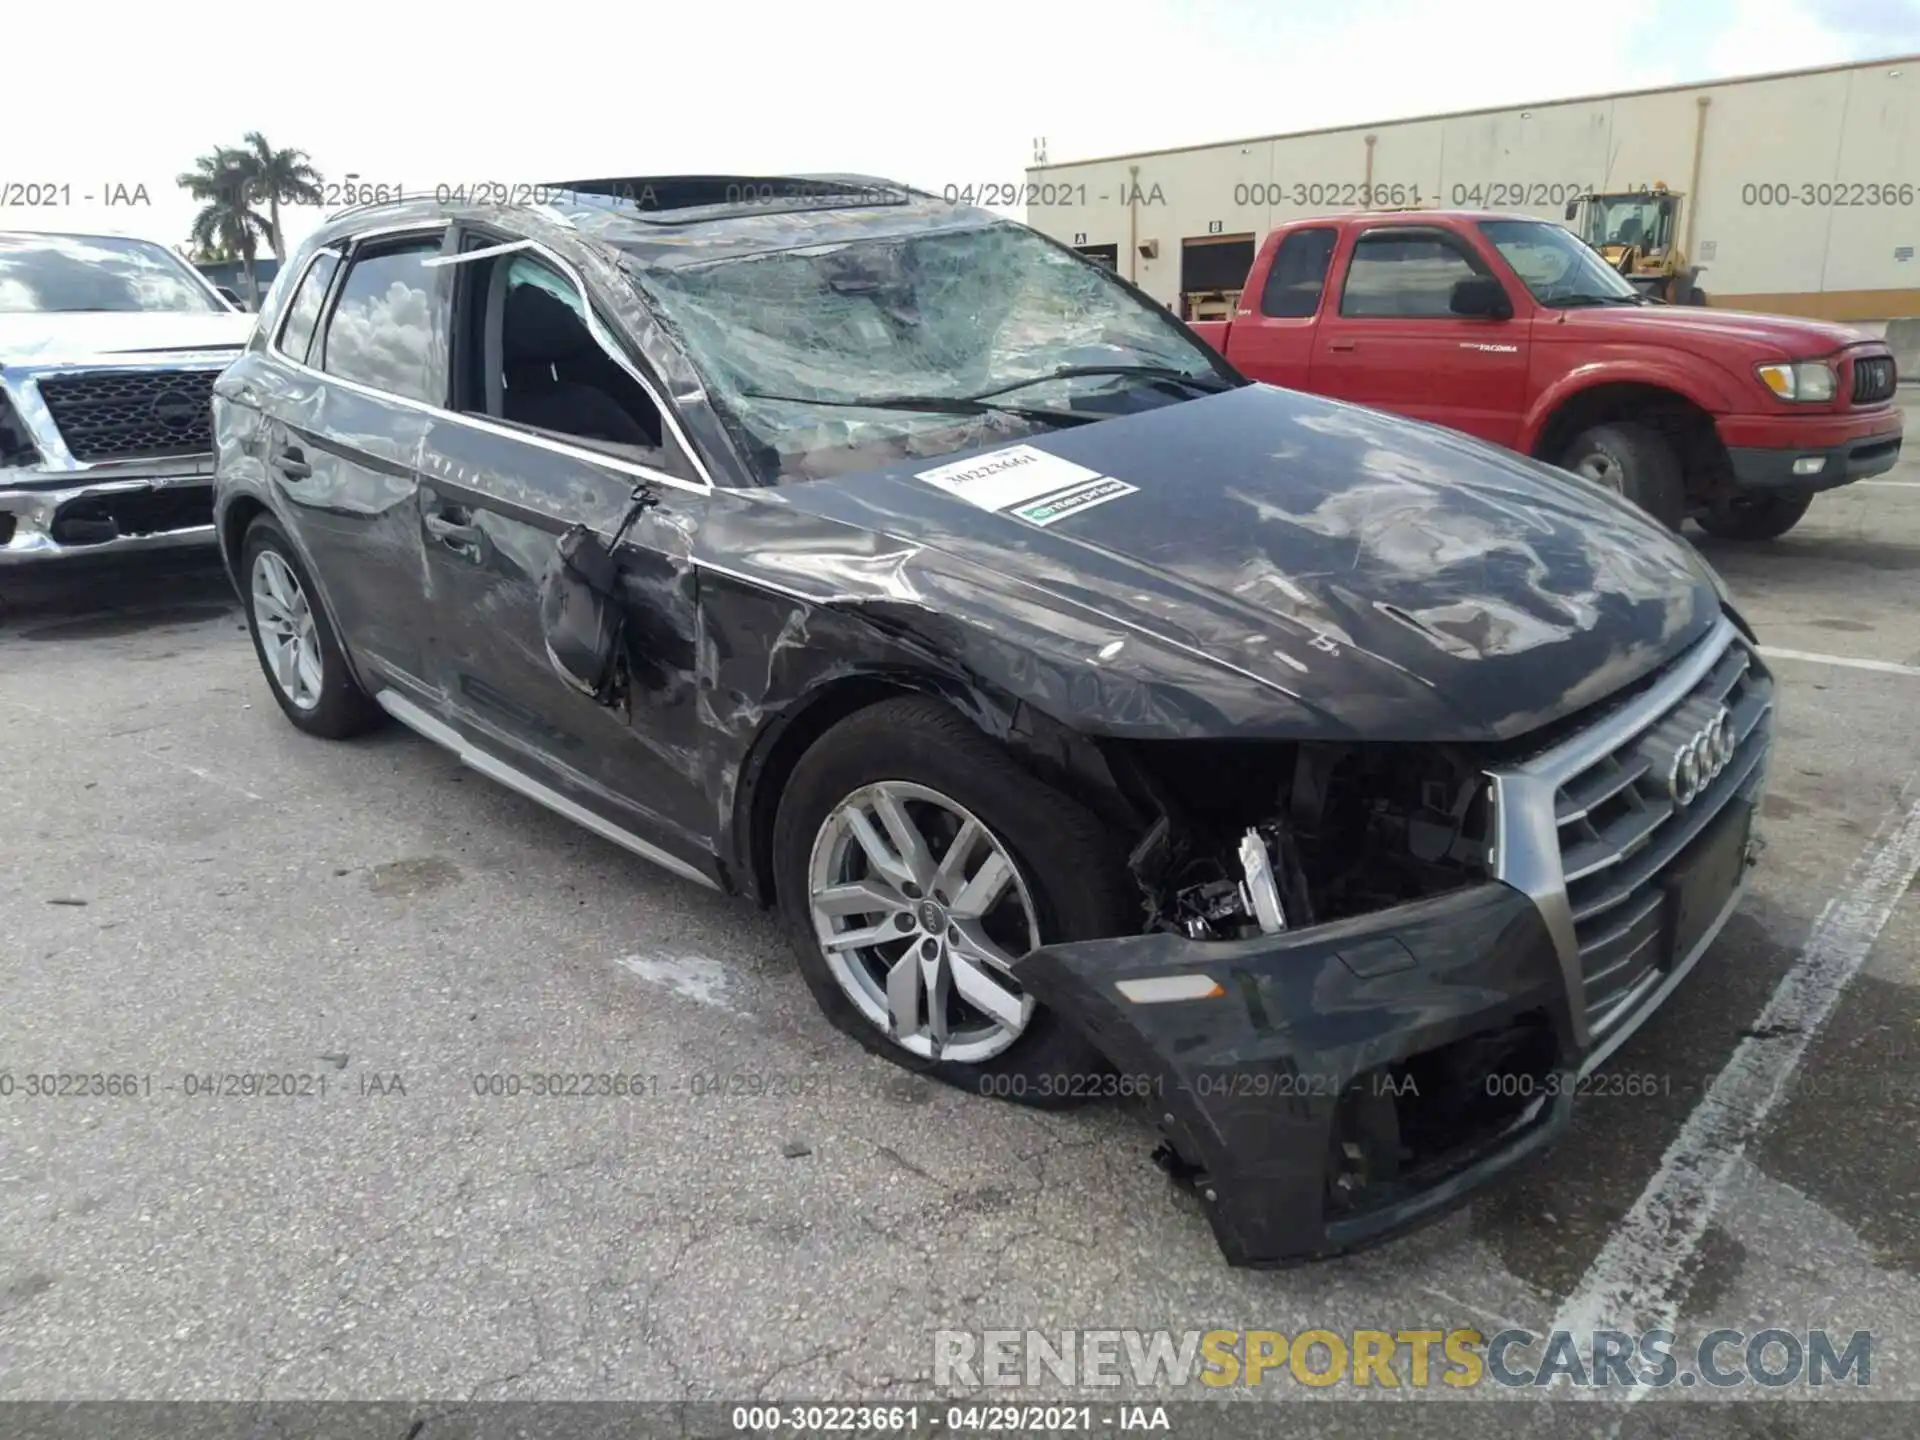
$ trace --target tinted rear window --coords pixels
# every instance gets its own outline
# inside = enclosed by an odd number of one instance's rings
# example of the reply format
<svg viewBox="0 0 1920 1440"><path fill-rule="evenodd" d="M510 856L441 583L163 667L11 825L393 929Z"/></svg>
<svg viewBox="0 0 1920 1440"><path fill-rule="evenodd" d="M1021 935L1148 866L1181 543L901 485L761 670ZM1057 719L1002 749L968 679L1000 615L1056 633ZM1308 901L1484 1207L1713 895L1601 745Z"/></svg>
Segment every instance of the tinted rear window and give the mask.
<svg viewBox="0 0 1920 1440"><path fill-rule="evenodd" d="M1263 315L1279 318L1306 318L1316 313L1336 241L1336 230L1317 227L1293 232L1283 240L1273 260L1262 294L1261 306Z"/></svg>

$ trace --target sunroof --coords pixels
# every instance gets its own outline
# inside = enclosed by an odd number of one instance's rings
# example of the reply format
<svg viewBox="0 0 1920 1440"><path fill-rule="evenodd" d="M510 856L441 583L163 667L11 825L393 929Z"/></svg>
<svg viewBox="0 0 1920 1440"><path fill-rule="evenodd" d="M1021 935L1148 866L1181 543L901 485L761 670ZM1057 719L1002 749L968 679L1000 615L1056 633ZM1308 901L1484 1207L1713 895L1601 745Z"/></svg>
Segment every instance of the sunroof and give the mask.
<svg viewBox="0 0 1920 1440"><path fill-rule="evenodd" d="M562 192L577 203L601 203L641 219L663 224L684 223L693 217L683 212L776 213L815 209L909 204L914 193L898 183L862 176L790 176L708 175L696 176L614 177L553 182L541 188Z"/></svg>

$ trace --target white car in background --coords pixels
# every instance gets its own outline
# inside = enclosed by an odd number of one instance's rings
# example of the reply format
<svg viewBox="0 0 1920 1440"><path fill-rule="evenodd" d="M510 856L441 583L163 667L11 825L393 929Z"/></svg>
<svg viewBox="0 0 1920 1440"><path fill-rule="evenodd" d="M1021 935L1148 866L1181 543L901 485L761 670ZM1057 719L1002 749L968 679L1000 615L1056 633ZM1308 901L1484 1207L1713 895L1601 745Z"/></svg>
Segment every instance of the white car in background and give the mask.
<svg viewBox="0 0 1920 1440"><path fill-rule="evenodd" d="M158 243L118 236L0 231L0 568L35 560L213 543L210 393L214 378L245 346L256 317L237 308L191 265Z"/></svg>

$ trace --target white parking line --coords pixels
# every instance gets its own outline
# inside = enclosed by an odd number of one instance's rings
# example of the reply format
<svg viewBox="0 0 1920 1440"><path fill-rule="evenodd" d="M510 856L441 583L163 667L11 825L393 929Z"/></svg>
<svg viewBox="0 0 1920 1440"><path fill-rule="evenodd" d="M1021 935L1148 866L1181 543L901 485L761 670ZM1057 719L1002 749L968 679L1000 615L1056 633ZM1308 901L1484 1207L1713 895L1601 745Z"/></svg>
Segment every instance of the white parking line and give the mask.
<svg viewBox="0 0 1920 1440"><path fill-rule="evenodd" d="M1662 1158L1647 1186L1559 1309L1552 1326L1584 1335L1598 1329L1673 1331L1681 1303L1682 1279L1718 1206L1723 1188L1754 1135L1785 1092L1789 1078L1867 955L1901 895L1920 871L1920 802L1914 802L1897 821L1890 816L1817 918L1802 951ZM1902 787L1903 804L1920 779L1919 770ZM1628 1398L1640 1399L1649 1387L1633 1387Z"/></svg>
<svg viewBox="0 0 1920 1440"><path fill-rule="evenodd" d="M1872 486L1886 488L1920 488L1920 481L1894 480L1877 480L1870 479L1851 482L1856 485Z"/></svg>
<svg viewBox="0 0 1920 1440"><path fill-rule="evenodd" d="M1893 662L1768 646L1757 647L1762 656L1771 659L1797 660L1811 663L1826 664L1886 673L1920 676L1920 667Z"/></svg>

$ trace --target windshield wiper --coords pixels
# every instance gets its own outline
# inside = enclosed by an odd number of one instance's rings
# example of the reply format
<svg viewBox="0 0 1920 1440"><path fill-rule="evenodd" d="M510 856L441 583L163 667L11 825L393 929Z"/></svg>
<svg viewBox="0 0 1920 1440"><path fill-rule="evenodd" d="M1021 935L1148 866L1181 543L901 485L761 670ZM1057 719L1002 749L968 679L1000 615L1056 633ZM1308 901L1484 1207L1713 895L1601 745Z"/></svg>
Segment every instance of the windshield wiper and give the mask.
<svg viewBox="0 0 1920 1440"><path fill-rule="evenodd" d="M1646 304L1644 297L1634 296L1579 294L1557 297L1541 302L1547 305L1558 308L1589 305L1620 304Z"/></svg>
<svg viewBox="0 0 1920 1440"><path fill-rule="evenodd" d="M967 397L971 399L984 399L1045 382L1092 376L1114 376L1131 377L1178 385L1205 393L1218 393L1234 387L1227 381L1215 375L1195 373L1168 366L1132 364L1070 366L1016 381Z"/></svg>
<svg viewBox="0 0 1920 1440"><path fill-rule="evenodd" d="M1107 415L1003 404L979 397L885 395L853 400L824 400L798 396L742 391L742 397L808 406L908 411L921 413L977 416L998 413L1042 423L1061 425L1085 424L1112 417Z"/></svg>

